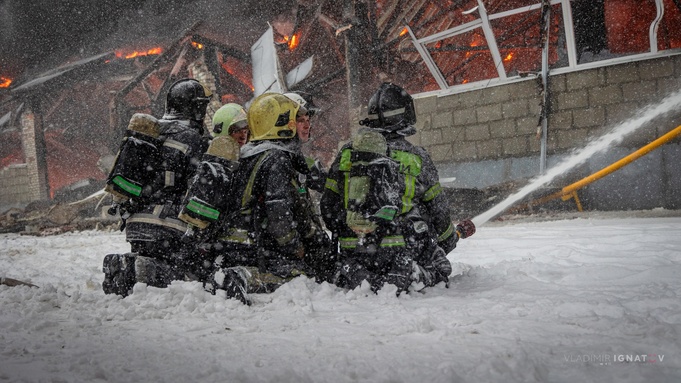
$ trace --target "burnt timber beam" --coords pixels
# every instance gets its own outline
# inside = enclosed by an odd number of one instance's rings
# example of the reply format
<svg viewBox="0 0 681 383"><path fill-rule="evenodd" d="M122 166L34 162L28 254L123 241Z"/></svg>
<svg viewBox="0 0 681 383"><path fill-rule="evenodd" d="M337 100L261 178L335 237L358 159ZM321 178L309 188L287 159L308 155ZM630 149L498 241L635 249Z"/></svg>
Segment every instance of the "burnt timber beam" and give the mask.
<svg viewBox="0 0 681 383"><path fill-rule="evenodd" d="M111 116L110 121L117 124L109 127L113 130L116 130L120 125L122 119L123 105L123 100L127 94L150 74L168 62L176 53L177 49L185 43L193 32L201 23L200 21L195 23L184 32L181 37L176 40L158 57L148 66L132 79L120 90L116 93L110 106L110 114L116 114L116 116Z"/></svg>

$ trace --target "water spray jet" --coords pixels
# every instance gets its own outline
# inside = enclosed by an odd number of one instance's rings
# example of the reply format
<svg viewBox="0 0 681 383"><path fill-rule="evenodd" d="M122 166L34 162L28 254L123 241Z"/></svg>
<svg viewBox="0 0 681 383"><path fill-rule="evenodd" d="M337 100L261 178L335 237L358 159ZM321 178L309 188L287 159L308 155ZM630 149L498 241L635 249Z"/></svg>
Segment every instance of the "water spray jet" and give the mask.
<svg viewBox="0 0 681 383"><path fill-rule="evenodd" d="M615 127L610 131L573 154L543 174L533 179L525 186L496 205L472 219L477 228L500 215L510 207L517 202L539 188L548 184L558 176L563 174L582 163L595 154L621 141L624 137L650 122L655 118L665 114L681 106L681 90L667 97L658 103L644 108L635 116Z"/></svg>

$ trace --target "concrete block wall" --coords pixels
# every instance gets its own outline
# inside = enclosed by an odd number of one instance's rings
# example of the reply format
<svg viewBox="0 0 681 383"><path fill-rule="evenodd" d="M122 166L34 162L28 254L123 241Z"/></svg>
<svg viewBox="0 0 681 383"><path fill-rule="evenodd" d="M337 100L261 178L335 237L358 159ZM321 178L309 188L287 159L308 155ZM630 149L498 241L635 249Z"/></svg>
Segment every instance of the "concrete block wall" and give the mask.
<svg viewBox="0 0 681 383"><path fill-rule="evenodd" d="M15 165L11 165L0 170L0 205L6 206L31 202L34 198L33 194L30 192L31 184L28 168L26 164L19 164Z"/></svg>
<svg viewBox="0 0 681 383"><path fill-rule="evenodd" d="M538 133L541 93L538 79L527 80L455 94L415 97L418 133L409 140L427 149L438 167L441 177L457 178L449 187L481 188L505 182L539 175L540 143ZM573 150L581 148L594 138L617 126L648 106L657 104L666 97L681 90L681 54L671 56L608 66L550 76L551 111L548 122L547 166L554 164ZM638 167L648 166L647 171L657 173L658 179L667 180L655 193L658 206L678 206L681 202L681 192L678 188L678 172L672 164L681 162L679 147L681 139L677 138L665 146L664 155L658 154L664 161L643 161L629 165L629 172L636 173ZM681 108L661 116L628 136L611 151L623 155L618 158L607 157L615 161L641 147L681 124ZM580 168L581 172L601 170L593 162Z"/></svg>

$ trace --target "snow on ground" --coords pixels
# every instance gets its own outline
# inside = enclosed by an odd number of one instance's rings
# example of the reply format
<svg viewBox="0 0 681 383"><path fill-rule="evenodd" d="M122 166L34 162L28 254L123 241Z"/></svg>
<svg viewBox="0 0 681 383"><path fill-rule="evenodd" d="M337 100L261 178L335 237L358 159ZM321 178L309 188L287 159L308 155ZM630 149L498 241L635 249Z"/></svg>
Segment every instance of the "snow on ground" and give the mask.
<svg viewBox="0 0 681 383"><path fill-rule="evenodd" d="M447 290L442 284L425 292L397 297L389 287L375 295L364 289L345 291L301 276L270 295L255 295L253 307L205 293L198 283L178 282L163 290L138 284L132 296L124 299L101 292L101 261L106 253L128 251L121 233L92 231L45 237L0 234L0 276L32 282L40 288L0 286L0 382L510 382L681 382L681 216L651 217L583 216L555 221L522 220L489 223L449 255L458 273Z"/></svg>

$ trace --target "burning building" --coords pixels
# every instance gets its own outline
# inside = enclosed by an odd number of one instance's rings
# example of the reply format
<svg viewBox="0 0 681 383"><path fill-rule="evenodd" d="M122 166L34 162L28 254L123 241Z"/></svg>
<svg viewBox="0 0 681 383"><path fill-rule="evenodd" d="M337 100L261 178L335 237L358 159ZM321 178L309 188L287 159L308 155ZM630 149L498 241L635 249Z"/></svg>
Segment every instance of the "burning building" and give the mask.
<svg viewBox="0 0 681 383"><path fill-rule="evenodd" d="M306 7L269 7L266 13L251 13L248 7L227 16L219 14L225 10L216 2L197 2L192 5L199 8L195 15L175 24L184 28L152 38L131 37L115 49L72 61L48 70L31 70L15 80L5 79L0 93L1 121L0 165L2 182L0 194L3 205L58 197L88 183L96 190L106 175L106 168L115 153L130 116L138 111L159 116L163 113L166 89L176 80L185 77L195 78L211 89L217 95L209 107L207 123L215 110L225 103L232 102L246 104L254 95L250 47L268 27L268 21L273 25L274 48L281 58L282 67L287 71L314 55L314 68L308 68L306 78L296 79L297 90L309 92L326 112L319 117L319 125L340 126L339 122L348 120L342 104L337 102L336 95L344 99L344 84L335 80L343 78L342 63L336 54L328 55L318 48L330 34L319 30L320 25ZM336 136L321 127L310 150L318 150L327 161L336 146Z"/></svg>
<svg viewBox="0 0 681 383"><path fill-rule="evenodd" d="M135 112L162 113L165 89L180 77L196 77L218 95L208 113L226 102L246 103L254 96L252 46L271 25L282 73L300 77L284 84L288 90L308 92L323 111L313 125L313 140L304 150L328 163L341 142L348 138L363 113L362 107L380 81L395 81L416 97L419 134L413 139L428 149L444 174L487 161L510 163L568 151L580 144L580 140L622 116L622 112L654 99L634 96L638 89L662 88L680 76L677 64L661 64L667 76L659 78L643 73L647 61L678 54L681 47L681 13L678 0L587 0L394 0L330 2L310 0L223 3L217 0L161 1L112 0L99 5L71 4L72 8L50 12L62 19L48 19L52 1L18 2L3 2L2 45L11 47L10 54L0 56L0 205L50 198L90 180L95 186L107 175L99 168L114 154L130 116ZM45 45L48 35L40 28L29 28L28 22L51 26L58 38ZM609 90L613 101L588 101ZM543 118L550 133L537 132ZM634 75L619 79L620 70ZM502 182L509 175L488 182ZM462 187L485 185L466 183Z"/></svg>

